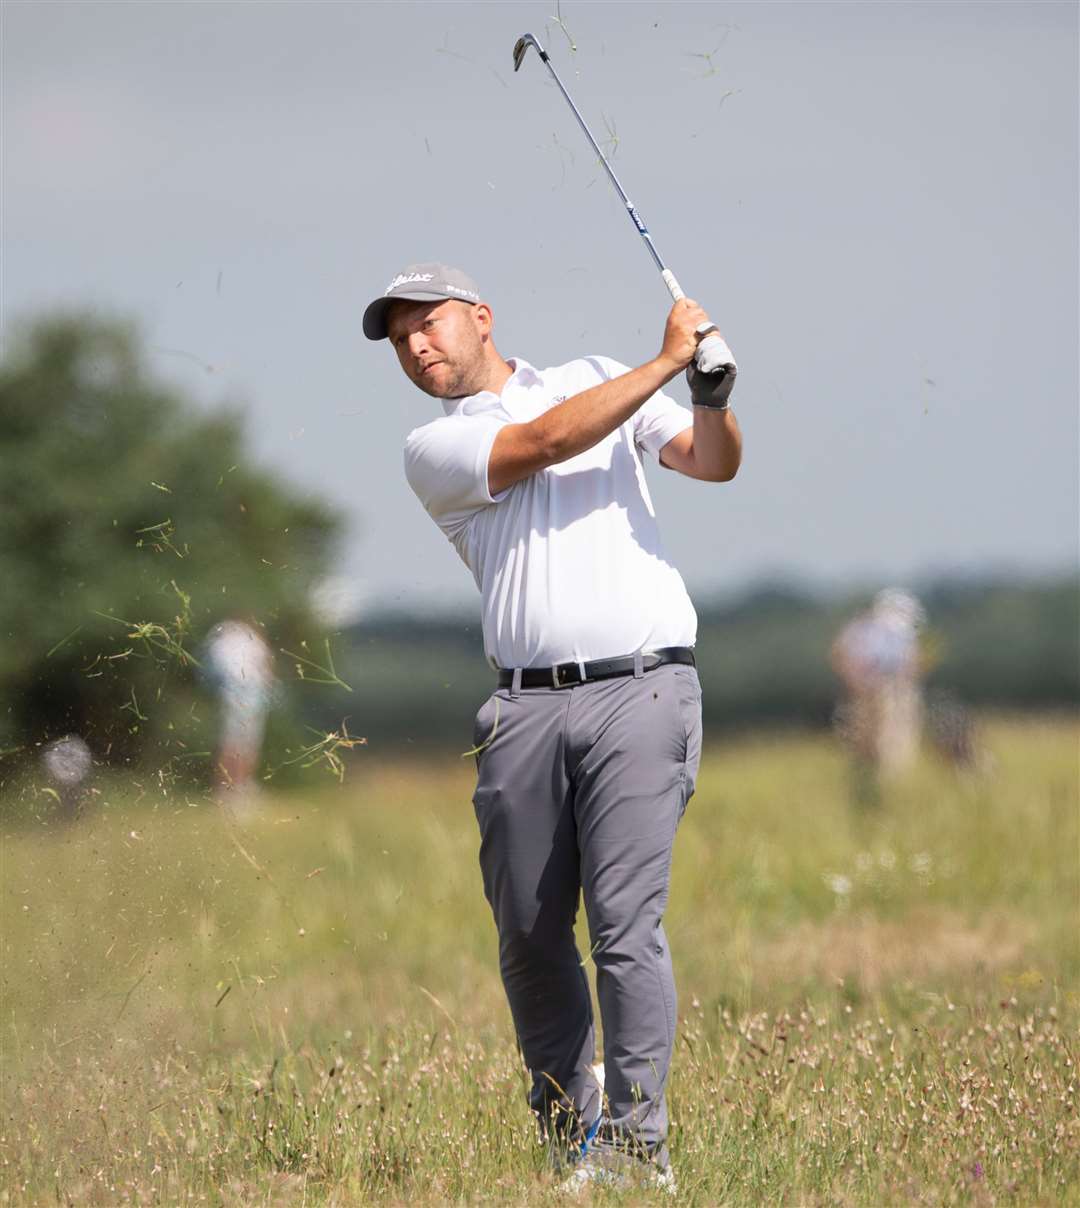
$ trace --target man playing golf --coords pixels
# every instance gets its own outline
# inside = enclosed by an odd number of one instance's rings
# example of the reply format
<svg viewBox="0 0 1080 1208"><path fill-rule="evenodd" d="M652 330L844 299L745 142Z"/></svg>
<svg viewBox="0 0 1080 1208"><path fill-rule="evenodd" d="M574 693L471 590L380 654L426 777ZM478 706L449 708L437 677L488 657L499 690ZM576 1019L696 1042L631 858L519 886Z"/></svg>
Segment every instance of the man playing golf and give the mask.
<svg viewBox="0 0 1080 1208"><path fill-rule="evenodd" d="M660 352L634 369L592 355L543 371L499 354L492 339L493 316L474 282L459 270L430 262L407 267L364 312L364 335L391 341L405 375L424 392L443 401L444 415L410 433L404 453L408 482L473 574L481 594L485 652L498 671L498 687L475 718L478 778L474 801L480 831L482 880L498 929L500 968L518 1039L532 1079L529 1103L572 1166L571 1185L647 1180L672 1190L664 1091L676 1030L676 995L662 917L666 903L675 830L694 788L701 747L701 696L693 652L697 618L680 575L664 553L642 465L644 453L687 476L711 482L730 481L740 465L742 439L728 400L736 370L702 375L691 366L706 317L699 305L683 298L669 312ZM585 966L572 934L580 894L584 898L604 1036L604 1090L593 1075L594 1027ZM692 413L659 391L683 369L691 382Z"/></svg>

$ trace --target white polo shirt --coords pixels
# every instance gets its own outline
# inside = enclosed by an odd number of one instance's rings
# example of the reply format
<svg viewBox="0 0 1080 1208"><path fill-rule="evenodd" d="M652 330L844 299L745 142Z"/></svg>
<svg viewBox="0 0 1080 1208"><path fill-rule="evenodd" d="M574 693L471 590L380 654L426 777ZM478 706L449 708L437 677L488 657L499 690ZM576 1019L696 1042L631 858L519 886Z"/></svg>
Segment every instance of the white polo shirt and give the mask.
<svg viewBox="0 0 1080 1208"><path fill-rule="evenodd" d="M627 421L591 449L530 476L493 497L488 490L488 460L497 433L503 425L531 421L558 402L627 372L627 367L604 357L587 357L539 371L518 358L508 361L514 371L500 395L485 391L462 399L443 400L446 415L410 432L405 444L405 469L409 484L471 571L482 595L482 622L486 655L498 667L535 667L618 656L669 646L693 646L698 619L679 573L665 555L644 474L642 450L657 458L668 441L693 424L692 412L658 391Z"/></svg>

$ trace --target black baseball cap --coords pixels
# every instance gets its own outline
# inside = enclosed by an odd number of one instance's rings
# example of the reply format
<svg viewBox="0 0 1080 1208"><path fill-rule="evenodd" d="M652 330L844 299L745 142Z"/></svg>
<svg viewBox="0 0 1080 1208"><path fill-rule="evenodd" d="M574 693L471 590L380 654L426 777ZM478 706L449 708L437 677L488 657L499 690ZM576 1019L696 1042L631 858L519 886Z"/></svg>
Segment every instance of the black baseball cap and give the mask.
<svg viewBox="0 0 1080 1208"><path fill-rule="evenodd" d="M407 266L403 271L395 275L381 296L369 304L363 315L363 332L371 340L387 339L386 313L391 304L398 300L421 301L435 301L454 299L474 305L481 301L480 291L475 282L461 270L437 262L426 262Z"/></svg>

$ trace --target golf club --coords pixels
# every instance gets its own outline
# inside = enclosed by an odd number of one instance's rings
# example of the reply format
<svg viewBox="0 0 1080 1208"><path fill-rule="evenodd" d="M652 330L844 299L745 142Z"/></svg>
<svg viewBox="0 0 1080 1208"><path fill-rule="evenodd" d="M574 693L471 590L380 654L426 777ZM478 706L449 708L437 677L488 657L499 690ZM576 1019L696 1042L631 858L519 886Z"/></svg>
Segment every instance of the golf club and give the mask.
<svg viewBox="0 0 1080 1208"><path fill-rule="evenodd" d="M534 35L525 32L516 42L513 51L514 71L518 71L530 46L534 47L554 79L616 190L658 269L674 301L682 299L685 294L674 275L659 255L649 231L618 179L582 116L551 63L548 55ZM730 351L714 324L708 323L698 329L700 340L695 359L698 370L707 373L717 372L734 362Z"/></svg>

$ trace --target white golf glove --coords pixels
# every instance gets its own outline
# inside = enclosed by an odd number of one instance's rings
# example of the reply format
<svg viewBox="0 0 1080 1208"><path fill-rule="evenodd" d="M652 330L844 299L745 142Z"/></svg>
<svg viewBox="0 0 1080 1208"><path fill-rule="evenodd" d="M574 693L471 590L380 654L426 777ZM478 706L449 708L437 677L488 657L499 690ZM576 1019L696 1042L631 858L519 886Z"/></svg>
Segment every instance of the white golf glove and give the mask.
<svg viewBox="0 0 1080 1208"><path fill-rule="evenodd" d="M718 410L727 410L737 374L737 366L729 349L722 337L716 332L706 336L700 344L695 361L688 365L686 375L693 405ZM702 361L713 368L702 368Z"/></svg>
<svg viewBox="0 0 1080 1208"><path fill-rule="evenodd" d="M703 373L713 373L723 368L729 370L733 378L737 372L737 366L730 349L713 323L702 332L699 328L699 332L703 337L698 346L695 356L695 363L698 370Z"/></svg>

